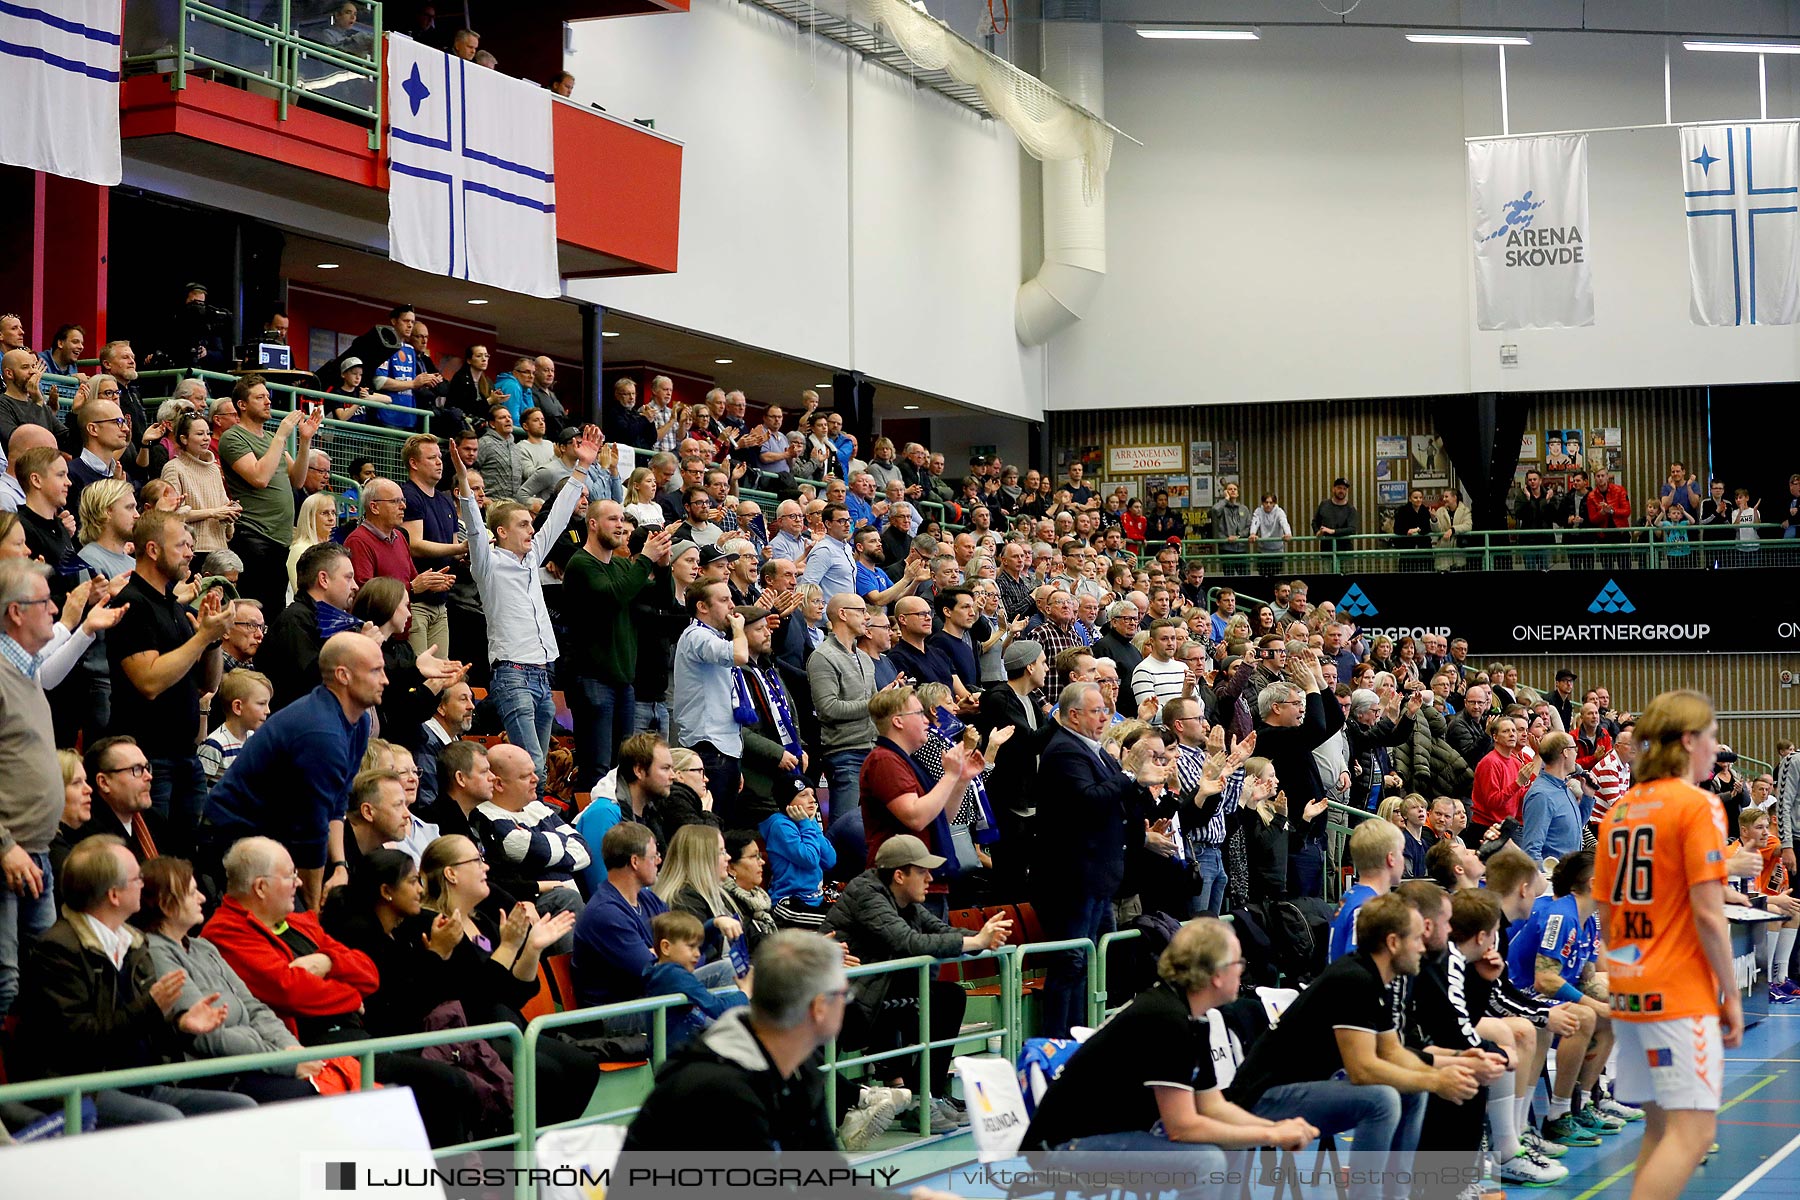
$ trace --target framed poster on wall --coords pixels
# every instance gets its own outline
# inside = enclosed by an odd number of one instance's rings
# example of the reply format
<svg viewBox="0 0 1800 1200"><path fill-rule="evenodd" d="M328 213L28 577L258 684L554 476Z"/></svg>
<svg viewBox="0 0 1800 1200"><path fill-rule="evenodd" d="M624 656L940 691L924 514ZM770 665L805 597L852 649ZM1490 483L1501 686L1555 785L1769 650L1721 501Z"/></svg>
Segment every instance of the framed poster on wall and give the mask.
<svg viewBox="0 0 1800 1200"><path fill-rule="evenodd" d="M1125 474L1178 474L1186 471L1185 447L1180 443L1173 444L1117 445L1108 447L1106 472L1110 477Z"/></svg>

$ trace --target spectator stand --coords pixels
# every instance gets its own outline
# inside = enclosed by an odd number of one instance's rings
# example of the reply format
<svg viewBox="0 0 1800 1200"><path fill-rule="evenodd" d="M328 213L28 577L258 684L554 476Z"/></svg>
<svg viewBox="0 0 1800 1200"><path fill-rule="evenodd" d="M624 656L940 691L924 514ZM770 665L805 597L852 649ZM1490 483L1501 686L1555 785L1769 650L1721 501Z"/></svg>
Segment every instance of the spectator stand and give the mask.
<svg viewBox="0 0 1800 1200"><path fill-rule="evenodd" d="M133 5L124 29L124 75L168 75L171 90L184 90L190 74L231 84L277 100L279 120L287 120L290 105L297 102L369 126L369 148L378 150L384 89L382 85L383 4L359 0L357 25L341 33L332 28L330 16L296 21L290 0L255 8L268 14L261 20L198 0L178 0L170 5Z"/></svg>
<svg viewBox="0 0 1800 1200"><path fill-rule="evenodd" d="M1202 562L1210 576L1382 573L1424 573L1436 571L1504 571L1551 568L1594 569L1700 569L1709 563L1723 569L1800 565L1800 544L1785 544L1779 523L1765 522L1716 530L1691 526L1635 525L1610 530L1584 527L1553 530L1477 530L1456 535L1456 543L1408 547L1394 534L1359 534L1327 539L1300 534L1284 539L1281 551L1248 550L1245 543L1189 536L1181 544L1183 560ZM1740 530L1755 534L1755 540L1740 537ZM1533 536L1547 540L1533 545Z"/></svg>

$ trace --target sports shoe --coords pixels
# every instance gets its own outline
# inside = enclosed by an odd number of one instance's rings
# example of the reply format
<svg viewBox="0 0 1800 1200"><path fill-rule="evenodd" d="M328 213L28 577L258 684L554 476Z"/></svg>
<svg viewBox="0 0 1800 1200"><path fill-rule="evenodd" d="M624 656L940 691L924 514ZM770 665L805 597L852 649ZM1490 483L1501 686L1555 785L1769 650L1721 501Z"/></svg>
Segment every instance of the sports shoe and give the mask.
<svg viewBox="0 0 1800 1200"><path fill-rule="evenodd" d="M914 1094L910 1089L896 1087L874 1086L862 1088L862 1096L859 1106L866 1106L884 1098L891 1101L897 1115L913 1106Z"/></svg>
<svg viewBox="0 0 1800 1200"><path fill-rule="evenodd" d="M1547 1141L1558 1143L1566 1147L1593 1147L1601 1144L1600 1137L1577 1123L1573 1112L1547 1121L1543 1128L1542 1137Z"/></svg>
<svg viewBox="0 0 1800 1200"><path fill-rule="evenodd" d="M1629 1123L1644 1120L1644 1113L1642 1109L1626 1105L1609 1096L1597 1102L1598 1109L1604 1116Z"/></svg>
<svg viewBox="0 0 1800 1200"><path fill-rule="evenodd" d="M946 1098L940 1098L931 1100L930 1107L931 1116L930 1129L933 1134L952 1133L968 1125L970 1120L965 1111Z"/></svg>
<svg viewBox="0 0 1800 1200"><path fill-rule="evenodd" d="M1625 1121L1605 1115L1594 1102L1590 1101L1573 1113L1575 1121L1583 1128L1602 1137L1618 1135L1626 1125Z"/></svg>
<svg viewBox="0 0 1800 1200"><path fill-rule="evenodd" d="M1800 983L1791 978L1786 978L1773 985L1775 990L1779 990L1788 995L1800 994Z"/></svg>
<svg viewBox="0 0 1800 1200"><path fill-rule="evenodd" d="M845 1152L859 1152L869 1149L875 1141L892 1123L896 1110L892 1100L884 1094L878 1097L870 1095L865 1102L847 1113L838 1134ZM871 1093L884 1092L888 1089L869 1089Z"/></svg>
<svg viewBox="0 0 1800 1200"><path fill-rule="evenodd" d="M1500 1164L1499 1178L1502 1183L1534 1187L1550 1186L1566 1178L1569 1173L1567 1168L1527 1149L1522 1149L1519 1154Z"/></svg>
<svg viewBox="0 0 1800 1200"><path fill-rule="evenodd" d="M1568 1147L1560 1143L1547 1140L1534 1128L1526 1128L1520 1132L1520 1142L1523 1148L1547 1159L1559 1159L1568 1153Z"/></svg>
<svg viewBox="0 0 1800 1200"><path fill-rule="evenodd" d="M1782 990L1785 989L1792 989L1792 981L1784 981L1783 984L1772 986L1768 991L1768 1001L1773 1004L1790 1004L1800 1000L1800 990Z"/></svg>

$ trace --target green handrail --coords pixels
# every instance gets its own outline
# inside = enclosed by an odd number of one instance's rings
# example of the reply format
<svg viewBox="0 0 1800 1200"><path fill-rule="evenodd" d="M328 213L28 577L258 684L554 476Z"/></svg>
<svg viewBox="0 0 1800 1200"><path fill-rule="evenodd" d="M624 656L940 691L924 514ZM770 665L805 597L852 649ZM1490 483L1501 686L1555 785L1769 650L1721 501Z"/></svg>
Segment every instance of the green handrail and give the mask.
<svg viewBox="0 0 1800 1200"><path fill-rule="evenodd" d="M1620 529L1480 530L1459 534L1455 545L1399 545L1394 534L1360 534L1331 539L1299 534L1285 539L1281 550L1248 549L1246 543L1192 536L1182 540L1184 558L1207 557L1209 569L1221 574L1346 574L1360 571L1493 570L1562 562L1636 566L1650 569L1700 563L1729 549L1733 554L1720 560L1720 566L1783 565L1766 561L1779 553L1780 524L1766 522L1753 525L1628 526ZM1739 530L1754 531L1757 541L1739 541Z"/></svg>
<svg viewBox="0 0 1800 1200"><path fill-rule="evenodd" d="M173 1083L187 1080L262 1071L326 1058L356 1057L362 1066L361 1090L368 1090L375 1085L375 1055L478 1040L510 1042L515 1081L523 1077L525 1035L512 1023L495 1023L246 1055L198 1059L161 1065L43 1079L0 1086L0 1103L22 1103L60 1097L64 1103L64 1137L81 1134L81 1096L93 1092ZM511 1134L435 1149L436 1157L503 1146L530 1149L522 1125Z"/></svg>
<svg viewBox="0 0 1800 1200"><path fill-rule="evenodd" d="M265 24L202 0L179 0L172 45L157 46L124 56L126 70L159 70L167 64L171 90L184 90L189 70L206 69L275 91L279 120L287 120L291 100L297 99L369 122L368 144L371 151L379 148L384 99L382 49L384 32L383 5L376 0L361 0L371 9L371 55L365 58L310 39L295 29L290 0L282 0L275 24ZM261 43L270 55L266 71L194 50L189 34L190 22ZM361 105L323 93L318 82L301 77L302 60L322 63L342 75L370 82L372 99ZM327 86L350 80L336 79Z"/></svg>
<svg viewBox="0 0 1800 1200"><path fill-rule="evenodd" d="M520 1157L535 1150L537 1135L548 1130L619 1121L636 1113L636 1106L591 1114L541 1128L537 1123L537 1051L544 1036L559 1029L637 1014L651 1014L651 1065L660 1066L667 1056L667 1011L688 1004L683 996L669 995L541 1015L521 1030L508 1022L308 1047L30 1081L0 1086L0 1103L62 1098L68 1136L81 1133L81 1096L102 1090L145 1086L279 1068L327 1057L356 1057L362 1064L362 1088L376 1084L374 1056L478 1039L509 1042L515 1085L514 1127L510 1134L434 1149L435 1156L511 1146ZM1009 1061L1016 1061L1024 1040L1022 1015L1023 957L1028 953L1080 950L1087 952L1089 1022L1097 1024L1105 1015L1105 950L1114 942L1139 937L1137 930L1108 934L1097 948L1088 938L1042 942L941 959L919 956L851 967L846 974L853 979L912 970L919 973L920 1020L918 1041L893 1050L839 1059L835 1040L826 1048L828 1104L834 1105L838 1074L847 1068L951 1047L1000 1035ZM930 978L943 966L984 959L998 961L1002 1018L936 1041L930 1037ZM930 1097L920 1088L918 1111L920 1133L929 1133ZM521 1179L518 1200L529 1200L529 1184Z"/></svg>

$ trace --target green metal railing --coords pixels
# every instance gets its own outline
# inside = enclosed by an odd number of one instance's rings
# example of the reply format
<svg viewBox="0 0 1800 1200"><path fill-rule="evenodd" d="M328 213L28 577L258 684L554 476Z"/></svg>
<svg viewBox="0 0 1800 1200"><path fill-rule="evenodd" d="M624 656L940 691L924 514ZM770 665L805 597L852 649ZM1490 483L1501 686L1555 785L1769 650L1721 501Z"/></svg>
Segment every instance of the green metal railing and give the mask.
<svg viewBox="0 0 1800 1200"><path fill-rule="evenodd" d="M378 149L384 90L382 83L383 4L369 0L358 0L369 11L368 53L323 44L296 25L290 0L280 0L268 21L248 16L249 4L236 0L208 3L203 0L180 0L172 12L174 29L126 24L132 34L124 60L126 73L168 74L172 91L185 89L189 73L205 72L273 93L281 120L286 120L291 102L300 101L369 125L368 148Z"/></svg>
<svg viewBox="0 0 1800 1200"><path fill-rule="evenodd" d="M325 1058L354 1057L361 1063L360 1090L369 1090L376 1085L375 1056L477 1040L509 1042L515 1082L526 1076L525 1034L509 1023L496 1023L239 1056L198 1059L162 1065L39 1080L0 1086L0 1103L21 1103L60 1098L64 1106L64 1136L78 1136L82 1130L81 1097L102 1091L158 1085L285 1068ZM527 1127L518 1123L509 1134L433 1149L437 1157L508 1146L523 1150L531 1149Z"/></svg>
<svg viewBox="0 0 1800 1200"><path fill-rule="evenodd" d="M1188 536L1182 543L1183 558L1200 560L1211 574L1228 576L1525 570L1556 568L1583 569L1694 569L1800 565L1800 540L1782 538L1779 523L1751 525L1636 526L1609 530L1588 529L1479 531L1459 534L1455 544L1408 545L1392 534L1361 534L1334 539L1305 535L1285 539L1281 550L1247 549L1247 543ZM1756 540L1741 540L1745 534L1754 534Z"/></svg>
<svg viewBox="0 0 1800 1200"><path fill-rule="evenodd" d="M280 1068L327 1057L355 1057L361 1062L364 1091L376 1085L375 1055L475 1040L507 1042L515 1081L514 1125L511 1133L433 1150L435 1157L509 1147L522 1155L534 1150L538 1135L549 1130L625 1121L636 1114L637 1105L586 1113L576 1119L545 1125L538 1124L536 1053L543 1039L555 1031L636 1015L650 1016L650 1070L659 1069L668 1056L667 1021L669 1010L687 1006L684 996L668 995L538 1016L522 1030L508 1022L257 1054L195 1060L164 1065L0 1085L0 1103L62 1100L68 1136L81 1133L81 1097L105 1090L182 1082ZM852 980L902 972L918 972L919 998L919 1040L895 1049L839 1059L835 1041L827 1049L827 1104L834 1104L838 1075L854 1068L1000 1036L1009 1061L1014 1061L1023 1045L1021 953L1075 947L1088 950L1090 1013L1096 1023L1103 1014L1104 968L1093 951L1093 942L1083 941L1043 943L945 959L920 956L852 967L846 972ZM1000 1020L963 1028L953 1037L935 1040L930 1037L930 982L944 966L992 958L999 965ZM930 1097L920 1088L918 1114L920 1133L929 1134ZM530 1195L528 1185L521 1183L520 1200ZM1113 938L1137 937L1132 931Z"/></svg>

